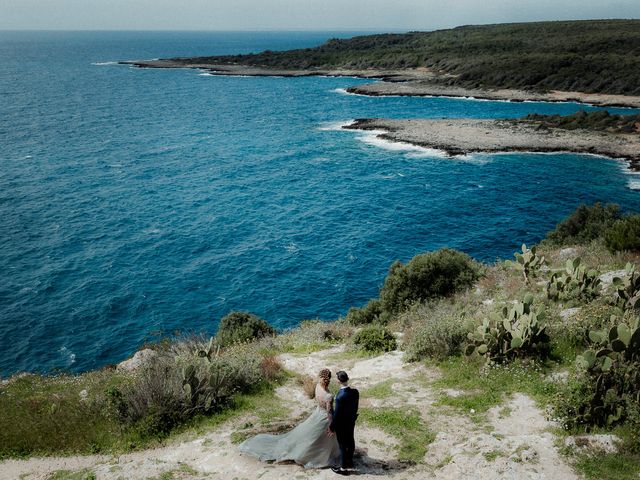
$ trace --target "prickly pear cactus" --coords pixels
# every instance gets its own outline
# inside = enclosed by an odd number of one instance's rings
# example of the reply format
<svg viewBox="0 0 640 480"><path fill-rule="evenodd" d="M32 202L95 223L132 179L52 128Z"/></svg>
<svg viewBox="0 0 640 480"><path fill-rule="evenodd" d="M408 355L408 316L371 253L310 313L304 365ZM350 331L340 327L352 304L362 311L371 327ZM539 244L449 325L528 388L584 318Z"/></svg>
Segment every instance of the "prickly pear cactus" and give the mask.
<svg viewBox="0 0 640 480"><path fill-rule="evenodd" d="M640 406L640 329L637 321L631 326L625 323L620 323L608 330L594 330L588 334L593 347L577 356L576 363L578 370L583 372L589 385L590 396L576 411L572 421L576 423L610 426L625 420L629 407L636 411Z"/></svg>
<svg viewBox="0 0 640 480"><path fill-rule="evenodd" d="M628 262L625 269L625 275L622 277L614 277L612 283L613 287L616 289L617 301L618 305L625 310L636 309L640 309L640 273L636 271L635 266Z"/></svg>
<svg viewBox="0 0 640 480"><path fill-rule="evenodd" d="M579 257L572 260L567 260L564 271L553 273L545 288L546 293L548 298L556 301L560 299L577 298L585 300L591 300L599 295L601 286L601 282L598 271L594 269L587 270L585 266L581 264L581 260Z"/></svg>
<svg viewBox="0 0 640 480"><path fill-rule="evenodd" d="M546 262L545 257L537 255L537 249L535 245L529 249L527 248L526 244L522 244L521 249L523 253L515 253L516 262L512 262L522 273L526 283L530 283L531 277L535 276L540 269Z"/></svg>
<svg viewBox="0 0 640 480"><path fill-rule="evenodd" d="M482 355L493 361L503 361L509 358L520 356L534 355L538 357L545 357L549 351L549 338L545 331L545 327L542 323L543 312L541 308L536 309L532 307L534 297L529 293L522 302L517 302L511 307L505 306L498 312L494 312L490 317L483 320L482 324L478 325L467 335L468 343L465 349L467 355L477 354Z"/></svg>

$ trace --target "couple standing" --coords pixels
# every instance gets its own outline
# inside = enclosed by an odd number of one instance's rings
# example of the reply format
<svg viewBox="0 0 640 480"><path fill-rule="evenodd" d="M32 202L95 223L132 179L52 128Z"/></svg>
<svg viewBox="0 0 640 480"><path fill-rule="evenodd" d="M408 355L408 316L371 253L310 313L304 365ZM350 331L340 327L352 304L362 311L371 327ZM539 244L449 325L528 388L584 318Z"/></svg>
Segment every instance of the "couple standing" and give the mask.
<svg viewBox="0 0 640 480"><path fill-rule="evenodd" d="M315 388L315 399L317 407L309 417L289 432L279 435L261 434L247 440L240 445L240 451L257 457L263 461L273 461L277 462L292 461L307 468L320 468L331 467L334 472L348 476L353 470L353 457L355 448L354 437L354 427L358 415L359 391L348 386L349 378L346 372L342 371L337 372L336 376L340 384L340 390L334 399L328 388L331 378L330 370L324 369L319 372L319 380ZM338 467L338 456L341 463Z"/></svg>

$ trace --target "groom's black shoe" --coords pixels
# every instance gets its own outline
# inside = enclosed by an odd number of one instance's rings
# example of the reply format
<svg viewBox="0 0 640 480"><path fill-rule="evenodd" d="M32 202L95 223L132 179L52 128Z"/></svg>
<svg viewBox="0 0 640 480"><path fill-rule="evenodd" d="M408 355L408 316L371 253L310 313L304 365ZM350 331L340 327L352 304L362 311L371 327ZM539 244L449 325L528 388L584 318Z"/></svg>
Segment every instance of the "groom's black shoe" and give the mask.
<svg viewBox="0 0 640 480"><path fill-rule="evenodd" d="M340 467L331 467L331 470L335 473L341 475L347 476L350 475L350 472Z"/></svg>

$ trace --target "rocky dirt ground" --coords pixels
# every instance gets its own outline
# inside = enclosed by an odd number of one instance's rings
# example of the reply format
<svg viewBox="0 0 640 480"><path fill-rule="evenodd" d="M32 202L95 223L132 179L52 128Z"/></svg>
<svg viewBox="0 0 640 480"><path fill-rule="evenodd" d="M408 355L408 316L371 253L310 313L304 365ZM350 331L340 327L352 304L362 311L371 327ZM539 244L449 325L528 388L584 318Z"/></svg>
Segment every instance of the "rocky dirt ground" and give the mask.
<svg viewBox="0 0 640 480"><path fill-rule="evenodd" d="M454 390L439 390L432 385L439 376L437 369L419 364L404 364L401 352L393 352L371 358L358 358L345 352L344 345L310 354L299 355L285 354L280 359L285 368L295 373L313 375L321 368L344 369L350 373L353 385L362 391L361 407L418 409L424 423L436 434L435 439L428 447L422 463L411 465L397 461L397 446L400 440L362 422L357 426L356 437L358 452L357 465L359 478L422 479L430 478L445 479L481 478L486 479L547 479L570 480L577 477L558 452L551 423L529 397L519 394L505 400L505 404L492 410L481 420L448 408L433 405L441 395L455 396L462 393ZM294 464L266 464L238 453L233 436L258 420L247 415L229 420L204 434L176 440L164 447L117 456L87 456L40 458L6 461L0 465L0 478L49 479L59 470L92 472L97 479L193 479L200 478L223 479L315 479L338 478L331 470L306 470ZM307 398L294 378L275 390L282 401L285 421L295 422L314 408L313 401ZM367 389L383 382L390 383L393 394L376 397L366 395Z"/></svg>

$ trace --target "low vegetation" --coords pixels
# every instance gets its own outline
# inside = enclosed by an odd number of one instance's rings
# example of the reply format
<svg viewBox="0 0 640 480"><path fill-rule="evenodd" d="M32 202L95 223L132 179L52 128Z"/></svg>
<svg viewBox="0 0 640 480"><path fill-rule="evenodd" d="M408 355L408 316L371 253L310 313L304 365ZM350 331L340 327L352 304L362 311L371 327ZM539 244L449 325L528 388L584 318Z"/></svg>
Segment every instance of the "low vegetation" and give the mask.
<svg viewBox="0 0 640 480"><path fill-rule="evenodd" d="M573 114L567 115L555 115L529 114L522 119L515 121L517 122L534 124L541 128L559 128L569 130L583 129L595 131L604 131L612 133L640 133L640 115L612 115L606 110L602 110L591 112L581 110Z"/></svg>
<svg viewBox="0 0 640 480"><path fill-rule="evenodd" d="M394 336L386 327L379 325L371 325L365 327L355 334L353 341L356 346L368 352L388 352L396 349L397 343Z"/></svg>
<svg viewBox="0 0 640 480"><path fill-rule="evenodd" d="M439 81L446 84L474 88L513 88L543 91L556 90L640 95L640 57L636 54L640 48L640 20L591 20L587 21L542 22L472 26L464 26L446 30L360 36L349 39L333 39L318 47L277 52L269 51L254 54L175 59L179 62L217 65L224 64L238 64L281 69L399 69L425 67L439 74Z"/></svg>
<svg viewBox="0 0 640 480"><path fill-rule="evenodd" d="M119 452L156 444L168 436L189 429L208 428L244 412L252 419L233 438L239 442L247 435L273 427L273 419L286 419L287 413L272 392L275 385L288 379L312 397L315 379L284 372L276 357L280 353L306 354L340 344L353 346L339 355L373 355L401 348L407 362L425 362L437 366L442 374L430 386L457 391L436 399L436 405L455 409L481 424L488 409L502 404L507 396L517 392L528 394L550 410L567 433L613 432L623 440L618 455L590 457L568 451L577 469L588 478L626 478L640 463L640 256L634 234L626 234L624 248L612 249L607 240L621 222L635 222L635 216L622 215L616 205L596 205L579 207L535 248L523 245L513 261L499 261L495 265L481 266L464 254L446 249L417 256L405 264L393 264L377 298L335 322L305 321L298 328L276 335L266 322L248 313L235 313L225 317L216 336L210 339L194 337L164 342L155 347L157 359L132 373L109 369L72 376L19 375L0 387L0 458L38 454ZM416 411L392 407L376 408L362 405L361 420L397 438L397 459L407 462L420 462L434 436ZM373 400L393 396L393 379L384 379L362 393ZM391 332L403 332L401 341Z"/></svg>
<svg viewBox="0 0 640 480"><path fill-rule="evenodd" d="M615 222L621 218L621 213L618 205L612 204L603 205L598 203L591 206L581 205L565 219L558 224L555 229L547 234L544 243L555 246L580 244L579 245L587 244L602 237L605 233Z"/></svg>
<svg viewBox="0 0 640 480"><path fill-rule="evenodd" d="M216 339L216 343L221 346L225 346L237 343L245 342L271 335L275 335L276 331L264 320L253 314L246 312L232 312L222 318L219 327Z"/></svg>
<svg viewBox="0 0 640 480"><path fill-rule="evenodd" d="M457 292L466 290L480 277L482 269L480 265L464 253L445 248L437 251L416 255L406 265L398 261L392 264L380 292L379 299L372 299L361 309L351 308L345 320L354 325L359 325L369 323L381 323L386 324L415 304L433 299L449 296Z"/></svg>
<svg viewBox="0 0 640 480"><path fill-rule="evenodd" d="M398 460L410 463L416 463L422 461L426 453L428 446L435 438L435 434L429 430L422 420L418 411L412 410L389 408L361 408L359 419L369 425L376 427L399 440L398 451Z"/></svg>

